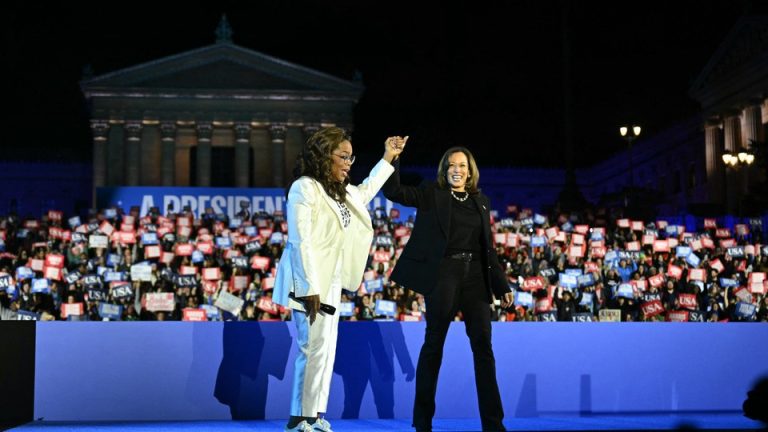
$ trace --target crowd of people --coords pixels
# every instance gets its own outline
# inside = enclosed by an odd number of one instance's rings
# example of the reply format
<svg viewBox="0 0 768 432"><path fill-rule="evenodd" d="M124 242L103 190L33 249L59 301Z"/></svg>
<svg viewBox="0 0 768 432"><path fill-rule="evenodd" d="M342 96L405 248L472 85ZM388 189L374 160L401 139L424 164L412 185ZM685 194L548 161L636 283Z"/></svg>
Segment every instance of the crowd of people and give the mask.
<svg viewBox="0 0 768 432"><path fill-rule="evenodd" d="M0 218L0 316L4 319L78 320L291 320L291 311L271 302L274 277L287 238L283 212L250 214L245 207L233 219L208 209L198 218L188 208L163 215L155 207L142 216L136 206L126 214L119 208L104 209L84 220L51 210L40 219L21 219L13 215ZM512 206L502 216L495 213L492 228L498 259L515 294L515 305L502 309L499 302L492 306L495 321L689 321L697 322L768 321L767 289L768 251L759 218L729 228L718 226L715 219L703 219L696 233L663 221L633 221L611 210L587 210L581 213L542 215ZM339 318L351 321L382 319L421 321L427 309L423 296L389 281L389 275L414 225L378 209L373 212L375 234L364 279L355 291L343 291Z"/></svg>

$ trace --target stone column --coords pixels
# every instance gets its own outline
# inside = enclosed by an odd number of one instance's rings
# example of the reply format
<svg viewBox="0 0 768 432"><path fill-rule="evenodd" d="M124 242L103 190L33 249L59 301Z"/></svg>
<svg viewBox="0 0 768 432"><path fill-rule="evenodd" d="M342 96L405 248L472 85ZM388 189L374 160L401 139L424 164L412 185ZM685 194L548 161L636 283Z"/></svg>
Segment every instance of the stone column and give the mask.
<svg viewBox="0 0 768 432"><path fill-rule="evenodd" d="M733 169L726 169L726 177L725 188L727 213L734 215L738 212L738 204L742 190L742 177L741 172ZM724 124L724 144L725 150L734 154L741 148L740 118L738 113L730 113L725 117Z"/></svg>
<svg viewBox="0 0 768 432"><path fill-rule="evenodd" d="M235 182L235 186L245 188L249 187L249 170L250 164L249 155L251 131L251 125L248 123L237 123L234 128L235 132L235 158L234 162Z"/></svg>
<svg viewBox="0 0 768 432"><path fill-rule="evenodd" d="M740 148L741 139L740 128L740 117L732 114L724 118L724 138L725 150L734 153Z"/></svg>
<svg viewBox="0 0 768 432"><path fill-rule="evenodd" d="M92 206L96 207L96 190L97 188L106 186L107 174L107 150L106 148L110 125L106 120L91 120L91 128L93 136L93 179L92 202Z"/></svg>
<svg viewBox="0 0 768 432"><path fill-rule="evenodd" d="M176 141L176 131L177 131L175 122L162 122L160 126L161 140L161 186L173 186L175 178L175 163Z"/></svg>
<svg viewBox="0 0 768 432"><path fill-rule="evenodd" d="M305 143L313 134L320 130L320 125L318 124L307 124L303 126L304 141Z"/></svg>
<svg viewBox="0 0 768 432"><path fill-rule="evenodd" d="M284 168L285 158L285 143L287 127L283 124L272 124L269 129L272 145L272 167L273 171L272 186L275 187L285 187L285 172Z"/></svg>
<svg viewBox="0 0 768 432"><path fill-rule="evenodd" d="M743 110L744 120L743 141L743 145L748 148L751 144L750 141L758 142L762 142L763 138L762 117L761 107L758 101Z"/></svg>
<svg viewBox="0 0 768 432"><path fill-rule="evenodd" d="M713 202L724 202L723 188L724 164L722 160L723 146L722 133L719 122L712 121L705 124L705 163L706 181L708 185L709 196L709 200Z"/></svg>
<svg viewBox="0 0 768 432"><path fill-rule="evenodd" d="M125 152L126 156L125 169L125 184L128 186L139 186L140 174L141 140L143 124L139 121L127 121L124 126L125 132Z"/></svg>
<svg viewBox="0 0 768 432"><path fill-rule="evenodd" d="M197 171L196 186L201 186L206 187L210 186L211 180L211 153L213 126L211 122L205 122L203 123L198 123L196 128L197 134L197 144L196 157Z"/></svg>

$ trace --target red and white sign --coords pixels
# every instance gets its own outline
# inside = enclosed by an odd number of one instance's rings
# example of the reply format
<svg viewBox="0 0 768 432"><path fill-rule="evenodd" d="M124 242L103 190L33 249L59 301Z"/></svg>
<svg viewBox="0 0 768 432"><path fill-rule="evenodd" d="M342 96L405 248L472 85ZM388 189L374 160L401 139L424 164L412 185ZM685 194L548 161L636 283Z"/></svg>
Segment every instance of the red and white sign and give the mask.
<svg viewBox="0 0 768 432"><path fill-rule="evenodd" d="M643 235L642 238L642 244L645 245L652 245L655 240L656 242L656 237L653 235L649 235L651 234L647 235Z"/></svg>
<svg viewBox="0 0 768 432"><path fill-rule="evenodd" d="M635 280L631 280L630 283L633 287L635 291L639 291L642 292L646 291L648 283L649 282L645 279L639 279Z"/></svg>
<svg viewBox="0 0 768 432"><path fill-rule="evenodd" d="M395 237L401 237L409 234L409 229L405 227L398 227L394 232ZM500 242L496 242L499 243L504 243L504 241Z"/></svg>
<svg viewBox="0 0 768 432"><path fill-rule="evenodd" d="M388 251L375 251L373 255L373 261L378 263L379 262L389 262L391 258L391 253Z"/></svg>
<svg viewBox="0 0 768 432"><path fill-rule="evenodd" d="M234 275L232 279L230 286L230 291L239 291L247 289L249 282L249 276L245 275Z"/></svg>
<svg viewBox="0 0 768 432"><path fill-rule="evenodd" d="M192 222L190 217L178 217L176 220L176 224L179 226L187 227L191 227L192 226Z"/></svg>
<svg viewBox="0 0 768 432"><path fill-rule="evenodd" d="M494 233L494 240L497 245L505 245L507 241L507 233Z"/></svg>
<svg viewBox="0 0 768 432"><path fill-rule="evenodd" d="M628 228L630 227L630 223L629 219L628 219L624 218L626 219L621 219L617 220L617 226L621 228Z"/></svg>
<svg viewBox="0 0 768 432"><path fill-rule="evenodd" d="M206 313L204 309L184 308L182 311L183 315L182 317L182 321L198 321L196 322L204 321L208 321Z"/></svg>
<svg viewBox="0 0 768 432"><path fill-rule="evenodd" d="M691 310L697 310L697 302L695 294L678 294L678 300L680 307L682 307Z"/></svg>
<svg viewBox="0 0 768 432"><path fill-rule="evenodd" d="M24 225L26 229L34 230L38 228L39 226L39 222L36 220L27 220Z"/></svg>
<svg viewBox="0 0 768 432"><path fill-rule="evenodd" d="M670 249L673 248L677 247L679 245L679 241L676 238L672 237L667 239L667 243Z"/></svg>
<svg viewBox="0 0 768 432"><path fill-rule="evenodd" d="M190 236L192 228L188 226L184 226L178 225L176 231L177 231L177 235L180 237L188 238Z"/></svg>
<svg viewBox="0 0 768 432"><path fill-rule="evenodd" d="M584 263L585 273L589 273L598 272L600 271L598 266L596 262L588 261Z"/></svg>
<svg viewBox="0 0 768 432"><path fill-rule="evenodd" d="M567 241L567 233L563 231L561 231L555 236L554 240L555 242L559 242L566 243Z"/></svg>
<svg viewBox="0 0 768 432"><path fill-rule="evenodd" d="M739 288L733 291L733 294L742 301L750 303L753 300L752 295L745 287L739 287Z"/></svg>
<svg viewBox="0 0 768 432"><path fill-rule="evenodd" d="M400 213L399 209L393 208L391 209L390 210L390 214L389 212L390 219L399 219L400 217Z"/></svg>
<svg viewBox="0 0 768 432"><path fill-rule="evenodd" d="M198 250L204 254L208 255L213 254L214 250L214 248L213 243L209 242L198 242L196 246L197 250Z"/></svg>
<svg viewBox="0 0 768 432"><path fill-rule="evenodd" d="M50 267L46 266L43 270L43 277L46 278L53 280L61 281L62 279L62 269L58 267Z"/></svg>
<svg viewBox="0 0 768 432"><path fill-rule="evenodd" d="M192 244L188 243L180 243L175 245L174 251L175 255L180 256L191 256L193 252L194 248Z"/></svg>
<svg viewBox="0 0 768 432"><path fill-rule="evenodd" d="M659 288L659 287L663 286L666 281L665 276L662 274L658 274L648 278L648 280L649 284L653 287Z"/></svg>
<svg viewBox="0 0 768 432"><path fill-rule="evenodd" d="M132 244L136 243L136 234L133 232L129 232L119 231L118 234L118 241L123 244Z"/></svg>
<svg viewBox="0 0 768 432"><path fill-rule="evenodd" d="M600 247L598 248L592 248L591 251L592 257L598 258L602 258L606 255L607 251L606 247Z"/></svg>
<svg viewBox="0 0 768 432"><path fill-rule="evenodd" d="M535 277L529 277L524 279L522 287L524 291L530 291L539 289L544 288L544 279L540 275Z"/></svg>
<svg viewBox="0 0 768 432"><path fill-rule="evenodd" d="M57 227L50 227L48 231L49 233L49 237L52 239L61 239L62 235L62 229Z"/></svg>
<svg viewBox="0 0 768 432"><path fill-rule="evenodd" d="M698 251L703 248L701 240L697 239L690 242L690 245L693 251Z"/></svg>
<svg viewBox="0 0 768 432"><path fill-rule="evenodd" d="M40 259L29 259L27 266L33 270L34 271L38 271L42 272L43 270L44 264L44 260Z"/></svg>
<svg viewBox="0 0 768 432"><path fill-rule="evenodd" d="M202 281L202 284L203 290L206 294L210 295L214 295L218 289L219 287L218 282L216 281Z"/></svg>
<svg viewBox="0 0 768 432"><path fill-rule="evenodd" d="M720 228L716 230L715 234L717 238L727 238L731 237L730 229L726 228Z"/></svg>
<svg viewBox="0 0 768 432"><path fill-rule="evenodd" d="M146 309L153 312L158 311L166 311L170 312L174 310L175 306L174 293L147 293L145 298L146 300Z"/></svg>
<svg viewBox="0 0 768 432"><path fill-rule="evenodd" d="M667 313L667 318L666 316L667 321L674 322L688 322L689 312L685 311L671 311Z"/></svg>
<svg viewBox="0 0 768 432"><path fill-rule="evenodd" d="M749 229L747 225L743 224L736 224L735 226L735 230L737 235L745 236L749 233Z"/></svg>
<svg viewBox="0 0 768 432"><path fill-rule="evenodd" d="M257 256L253 256L251 259L251 268L264 271L268 268L269 268L270 262L270 258L266 257Z"/></svg>
<svg viewBox="0 0 768 432"><path fill-rule="evenodd" d="M631 227L632 231L643 231L644 229L644 223L641 221L632 221L631 223Z"/></svg>
<svg viewBox="0 0 768 432"><path fill-rule="evenodd" d="M661 230L665 229L668 225L668 221L664 220L657 220L656 223L656 227Z"/></svg>
<svg viewBox="0 0 768 432"><path fill-rule="evenodd" d="M720 260L719 259L715 259L710 261L710 267L720 273L724 271L724 266Z"/></svg>
<svg viewBox="0 0 768 432"><path fill-rule="evenodd" d="M144 254L145 258L150 259L159 258L161 255L162 251L159 245L148 245L144 247Z"/></svg>
<svg viewBox="0 0 768 432"><path fill-rule="evenodd" d="M262 283L261 286L262 290L270 290L274 288L275 278L273 277L267 277L262 279Z"/></svg>
<svg viewBox="0 0 768 432"><path fill-rule="evenodd" d="M642 312L644 313L644 316L648 318L659 315L665 312L664 308L660 300L655 300L650 302L646 302L641 305Z"/></svg>
<svg viewBox="0 0 768 432"><path fill-rule="evenodd" d="M185 266L181 265L179 270L179 274L182 275L196 275L199 269L195 266Z"/></svg>
<svg viewBox="0 0 768 432"><path fill-rule="evenodd" d="M220 280L221 278L221 269L218 267L210 267L208 268L203 268L202 271L202 278L205 280Z"/></svg>
<svg viewBox="0 0 768 432"><path fill-rule="evenodd" d="M653 251L656 252L670 252L670 248L668 243L667 240L655 240L653 243Z"/></svg>
<svg viewBox="0 0 768 432"><path fill-rule="evenodd" d="M61 211L53 210L49 210L48 213L48 219L52 221L61 221L63 216L63 212Z"/></svg>
<svg viewBox="0 0 768 432"><path fill-rule="evenodd" d="M585 235L588 231L589 233L589 225L583 224L579 224L581 225L575 225L574 230L577 233L583 234Z"/></svg>
<svg viewBox="0 0 768 432"><path fill-rule="evenodd" d="M708 219L704 219L704 228L707 229L717 229L717 224L716 219L710 218L706 218Z"/></svg>
<svg viewBox="0 0 768 432"><path fill-rule="evenodd" d="M65 263L65 256L58 254L48 254L45 258L45 266L52 267L63 268Z"/></svg>
<svg viewBox="0 0 768 432"><path fill-rule="evenodd" d="M517 234L513 233L509 233L507 234L506 243L507 247L518 247L520 244L520 236Z"/></svg>
<svg viewBox="0 0 768 432"><path fill-rule="evenodd" d="M172 252L163 252L161 256L161 257L160 261L165 264L170 264L173 260L175 256L176 255Z"/></svg>
<svg viewBox="0 0 768 432"><path fill-rule="evenodd" d="M701 268L691 268L693 269L689 269L688 278L689 281L693 280L698 281L705 281L706 279L706 270Z"/></svg>
<svg viewBox="0 0 768 432"><path fill-rule="evenodd" d="M583 245L585 242L585 236L581 234L575 233L573 235L572 233L571 241L572 245Z"/></svg>
<svg viewBox="0 0 768 432"><path fill-rule="evenodd" d="M729 238L727 239L723 239L719 241L721 247L723 248L727 248L736 247L737 245L735 239Z"/></svg>
<svg viewBox="0 0 768 432"><path fill-rule="evenodd" d="M552 302L550 297L546 297L538 299L535 302L535 312L538 313L547 312L551 310L552 306Z"/></svg>
<svg viewBox="0 0 768 432"><path fill-rule="evenodd" d="M703 248L714 249L715 247L714 242L711 238L707 237L701 237L700 241Z"/></svg>
<svg viewBox="0 0 768 432"><path fill-rule="evenodd" d="M84 314L84 305L81 301L77 303L63 303L61 306L61 316L64 320L69 316L78 316Z"/></svg>
<svg viewBox="0 0 768 432"><path fill-rule="evenodd" d="M573 245L569 247L569 255L570 257L579 258L583 258L585 254L585 249L586 249L585 245Z"/></svg>
<svg viewBox="0 0 768 432"><path fill-rule="evenodd" d="M134 232L135 230L134 226L131 222L131 224L126 223L122 223L120 227L120 231L127 232Z"/></svg>
<svg viewBox="0 0 768 432"><path fill-rule="evenodd" d="M629 251L640 251L641 249L640 243L637 241L631 241L633 242L628 242L626 245L626 250Z"/></svg>
<svg viewBox="0 0 768 432"><path fill-rule="evenodd" d="M672 278L675 279L679 280L680 279L682 275L682 271L683 271L681 267L674 265L670 263L667 270L667 275Z"/></svg>
<svg viewBox="0 0 768 432"><path fill-rule="evenodd" d="M261 297L257 303L257 308L265 312L272 314L278 314L278 310L277 305L274 304L270 298L266 297Z"/></svg>

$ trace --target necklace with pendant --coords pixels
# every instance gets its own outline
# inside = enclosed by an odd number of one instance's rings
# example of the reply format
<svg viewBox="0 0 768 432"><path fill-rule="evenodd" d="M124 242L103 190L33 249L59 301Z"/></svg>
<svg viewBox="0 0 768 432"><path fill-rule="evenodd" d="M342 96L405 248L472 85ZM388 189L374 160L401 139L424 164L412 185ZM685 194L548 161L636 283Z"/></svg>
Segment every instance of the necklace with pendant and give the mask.
<svg viewBox="0 0 768 432"><path fill-rule="evenodd" d="M464 202L468 197L469 196L468 192L465 192L465 195L462 197L457 196L455 192L451 189L450 192L454 199L455 199L460 202Z"/></svg>

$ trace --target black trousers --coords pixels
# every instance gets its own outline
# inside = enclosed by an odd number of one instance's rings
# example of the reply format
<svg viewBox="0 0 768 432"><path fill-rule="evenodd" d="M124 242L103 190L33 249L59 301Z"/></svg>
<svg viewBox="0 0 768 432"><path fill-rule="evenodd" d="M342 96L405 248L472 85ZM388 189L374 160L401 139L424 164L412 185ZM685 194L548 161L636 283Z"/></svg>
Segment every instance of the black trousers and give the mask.
<svg viewBox="0 0 768 432"><path fill-rule="evenodd" d="M491 344L491 314L480 261L467 262L445 258L440 266L437 286L434 291L425 297L426 305L426 331L424 343L421 349L416 374L416 392L414 406L413 423L417 430L431 430L431 424L435 411L435 398L439 371L442 361L444 344L449 326L458 310L462 311L467 334L473 354L475 379L483 431L505 431L502 421L504 415L496 376L495 360Z"/></svg>

